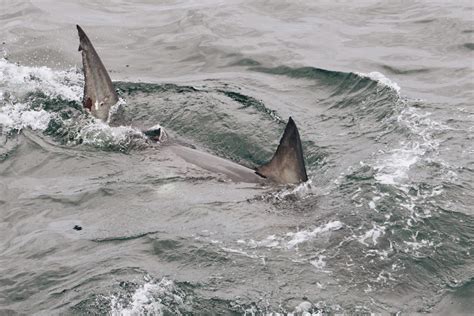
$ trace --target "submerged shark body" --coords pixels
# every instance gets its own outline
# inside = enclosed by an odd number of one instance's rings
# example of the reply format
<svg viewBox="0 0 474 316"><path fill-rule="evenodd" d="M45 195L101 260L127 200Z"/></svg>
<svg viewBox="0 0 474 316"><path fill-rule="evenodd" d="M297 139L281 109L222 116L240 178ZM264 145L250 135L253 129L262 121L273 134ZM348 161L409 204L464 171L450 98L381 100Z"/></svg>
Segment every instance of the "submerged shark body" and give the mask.
<svg viewBox="0 0 474 316"><path fill-rule="evenodd" d="M303 182L308 180L306 172L301 142L298 130L294 121L290 116L279 145L272 159L267 163L253 170L232 162L195 149L170 142L167 146L173 153L185 161L201 168L212 172L226 175L229 179L237 182L258 183L268 181L281 184L291 184ZM81 27L77 26L80 42L79 50L82 54L83 67L85 81L83 106L90 111L93 116L104 121L108 120L110 108L119 101L111 80L104 66L92 44ZM162 141L164 133L162 127L148 130L143 133L152 141Z"/></svg>
<svg viewBox="0 0 474 316"><path fill-rule="evenodd" d="M236 182L255 183L264 183L266 179L256 174L254 170L253 170L228 160L185 146L174 144L169 144L167 147L177 156L189 163L216 174L222 174L232 181Z"/></svg>

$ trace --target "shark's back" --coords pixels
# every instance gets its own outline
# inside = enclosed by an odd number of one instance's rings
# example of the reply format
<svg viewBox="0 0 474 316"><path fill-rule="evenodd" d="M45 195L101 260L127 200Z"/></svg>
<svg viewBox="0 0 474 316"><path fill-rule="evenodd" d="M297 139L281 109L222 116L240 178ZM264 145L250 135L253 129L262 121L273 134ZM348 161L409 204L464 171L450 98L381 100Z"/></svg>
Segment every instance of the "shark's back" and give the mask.
<svg viewBox="0 0 474 316"><path fill-rule="evenodd" d="M303 155L303 151L298 130L294 121L290 116L279 145L272 159L267 163L253 170L218 157L184 146L170 145L172 150L184 160L204 169L227 175L231 180L242 182L261 182L263 178L282 184L297 183L308 181ZM89 109L92 115L104 121L108 119L110 107L119 100L108 73L89 39L80 26L77 26L80 40L79 49L82 53L82 57L85 81L83 103L85 108ZM162 129L157 129L144 133L152 140L161 139Z"/></svg>
<svg viewBox="0 0 474 316"><path fill-rule="evenodd" d="M254 170L247 168L236 163L192 148L176 144L168 145L172 152L187 162L214 173L225 175L226 177L235 182L258 183L264 182L263 178L256 174Z"/></svg>

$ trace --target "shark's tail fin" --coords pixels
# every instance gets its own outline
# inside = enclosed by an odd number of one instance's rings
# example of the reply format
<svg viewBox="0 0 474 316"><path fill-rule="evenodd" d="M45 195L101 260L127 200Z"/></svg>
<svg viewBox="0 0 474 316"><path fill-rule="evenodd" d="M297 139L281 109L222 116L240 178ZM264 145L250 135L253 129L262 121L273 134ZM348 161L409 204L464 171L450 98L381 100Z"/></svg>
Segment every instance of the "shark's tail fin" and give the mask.
<svg viewBox="0 0 474 316"><path fill-rule="evenodd" d="M277 183L300 183L308 180L304 160L302 146L298 130L296 124L290 116L279 145L272 159L267 163L257 168L256 169L256 173Z"/></svg>
<svg viewBox="0 0 474 316"><path fill-rule="evenodd" d="M91 111L92 115L102 120L106 121L108 117L110 108L113 105L118 102L118 97L108 73L101 60L88 37L79 25L77 25L78 32L80 41L79 50L82 54L82 58L85 84L84 89L83 106Z"/></svg>

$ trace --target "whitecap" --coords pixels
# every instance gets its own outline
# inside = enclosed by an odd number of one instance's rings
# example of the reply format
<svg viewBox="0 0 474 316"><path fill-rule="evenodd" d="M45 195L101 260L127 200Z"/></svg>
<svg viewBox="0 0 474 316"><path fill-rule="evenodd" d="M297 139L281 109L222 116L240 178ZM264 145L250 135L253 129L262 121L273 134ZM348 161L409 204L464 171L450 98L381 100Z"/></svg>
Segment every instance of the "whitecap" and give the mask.
<svg viewBox="0 0 474 316"><path fill-rule="evenodd" d="M377 82L378 84L382 86L387 87L393 90L394 90L398 95L401 89L399 85L395 82L383 75L382 73L378 72L371 72L366 74L364 73L359 73L357 72L356 74L361 77L364 78L368 78L372 80Z"/></svg>

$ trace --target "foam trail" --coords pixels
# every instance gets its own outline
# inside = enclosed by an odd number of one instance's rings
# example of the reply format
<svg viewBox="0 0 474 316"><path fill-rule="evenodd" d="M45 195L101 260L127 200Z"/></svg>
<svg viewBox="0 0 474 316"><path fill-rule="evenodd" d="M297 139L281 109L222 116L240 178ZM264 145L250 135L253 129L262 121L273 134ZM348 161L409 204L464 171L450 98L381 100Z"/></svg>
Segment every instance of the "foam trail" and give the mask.
<svg viewBox="0 0 474 316"><path fill-rule="evenodd" d="M290 249L296 246L301 243L306 242L316 237L317 235L331 231L339 230L343 227L343 223L339 221L333 221L318 227L311 231L307 231L305 230L294 233L287 233L287 236L292 238L287 242L287 247Z"/></svg>
<svg viewBox="0 0 474 316"><path fill-rule="evenodd" d="M332 221L315 228L311 231L305 230L294 232L289 232L283 236L271 235L264 239L259 241L252 240L238 240L237 243L241 244L245 244L252 248L264 247L267 248L284 248L291 249L302 243L309 241L315 238L319 235L333 231L343 228L344 224L339 221Z"/></svg>
<svg viewBox="0 0 474 316"><path fill-rule="evenodd" d="M402 184L407 179L410 168L414 165L429 152L436 151L440 145L440 141L435 137L434 133L438 131L449 129L449 127L430 119L428 113L423 114L410 107L404 107L397 118L397 123L409 131L408 140L400 143L401 147L391 150L388 156L384 156L379 159L373 167L378 171L375 177L380 183L392 185L396 186Z"/></svg>

